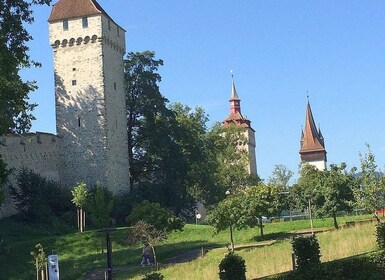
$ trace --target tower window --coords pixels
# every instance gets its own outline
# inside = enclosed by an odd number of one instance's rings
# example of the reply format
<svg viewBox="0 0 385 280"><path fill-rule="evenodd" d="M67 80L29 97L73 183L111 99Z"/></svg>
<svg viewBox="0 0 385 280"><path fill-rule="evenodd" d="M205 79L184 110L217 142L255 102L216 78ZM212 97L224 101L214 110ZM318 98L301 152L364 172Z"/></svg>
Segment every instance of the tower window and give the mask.
<svg viewBox="0 0 385 280"><path fill-rule="evenodd" d="M82 26L83 28L87 28L88 26L88 17L83 17L82 20Z"/></svg>
<svg viewBox="0 0 385 280"><path fill-rule="evenodd" d="M82 118L78 117L78 127L81 127L81 119Z"/></svg>
<svg viewBox="0 0 385 280"><path fill-rule="evenodd" d="M114 90L118 89L117 88L116 83L114 83Z"/></svg>
<svg viewBox="0 0 385 280"><path fill-rule="evenodd" d="M74 87L77 83L77 81L76 80L72 80L72 84Z"/></svg>
<svg viewBox="0 0 385 280"><path fill-rule="evenodd" d="M109 19L108 22L108 29L111 30L111 23Z"/></svg>
<svg viewBox="0 0 385 280"><path fill-rule="evenodd" d="M69 24L67 19L66 19L64 20L63 21L63 30L68 30L69 28Z"/></svg>

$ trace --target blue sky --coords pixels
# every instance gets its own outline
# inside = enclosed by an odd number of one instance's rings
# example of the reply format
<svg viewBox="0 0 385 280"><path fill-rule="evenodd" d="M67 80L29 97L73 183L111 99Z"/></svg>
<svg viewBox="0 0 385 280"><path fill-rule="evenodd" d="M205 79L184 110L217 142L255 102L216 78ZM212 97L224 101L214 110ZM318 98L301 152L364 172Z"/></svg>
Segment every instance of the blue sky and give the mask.
<svg viewBox="0 0 385 280"><path fill-rule="evenodd" d="M365 142L370 144L380 168L384 169L385 157L385 1L348 0L344 1L321 0L317 1L275 0L268 1L248 0L239 1L217 0L200 1L194 0L159 0L155 1L141 0L98 0L100 4L114 20L126 30L126 41L127 51L155 50L157 57L163 59L161 91L171 102L180 102L191 107L199 106L204 108L210 119L209 127L213 122L223 120L229 113L229 99L231 91L231 79L230 70L233 70L237 91L241 99L242 113L250 119L256 132L258 174L267 180L276 164L284 164L297 175L299 160L299 144L301 128L305 120L306 98L308 91L315 121L321 126L328 154L328 164L346 162L349 167L359 166L359 152L366 152ZM51 7L37 7L35 11L35 23L28 28L35 40L29 44L31 58L43 63L43 68L23 70L23 78L37 81L39 89L31 95L31 100L39 104L35 112L37 119L33 124L32 131L55 132L55 116L52 51L48 41L48 18Z"/></svg>

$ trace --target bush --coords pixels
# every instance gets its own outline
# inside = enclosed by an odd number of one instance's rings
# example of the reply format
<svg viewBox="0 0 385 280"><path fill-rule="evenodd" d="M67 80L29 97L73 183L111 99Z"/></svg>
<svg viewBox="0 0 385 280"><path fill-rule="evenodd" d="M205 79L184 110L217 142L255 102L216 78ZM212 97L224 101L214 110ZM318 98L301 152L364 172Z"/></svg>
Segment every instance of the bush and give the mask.
<svg viewBox="0 0 385 280"><path fill-rule="evenodd" d="M153 273L145 275L144 279L143 277L142 280L163 280L164 278L164 276L162 274L158 273Z"/></svg>
<svg viewBox="0 0 385 280"><path fill-rule="evenodd" d="M318 241L314 235L306 237L298 237L293 239L292 244L293 251L295 255L296 259L296 268L299 269L308 268L315 265L320 264L320 249Z"/></svg>
<svg viewBox="0 0 385 280"><path fill-rule="evenodd" d="M56 182L48 180L40 175L31 170L23 167L17 174L17 184L11 187L11 195L15 202L16 207L20 214L26 219L30 221L43 221L50 216L60 216L72 209L71 196L70 191L59 186Z"/></svg>
<svg viewBox="0 0 385 280"><path fill-rule="evenodd" d="M376 238L377 244L380 250L385 250L385 223L377 223L376 228Z"/></svg>
<svg viewBox="0 0 385 280"><path fill-rule="evenodd" d="M103 187L97 182L91 189L90 194L90 198L88 203L86 209L90 214L90 218L93 225L97 228L102 228L106 227L110 225L111 217L110 217L113 207L114 203L112 193L108 189Z"/></svg>
<svg viewBox="0 0 385 280"><path fill-rule="evenodd" d="M182 230L184 225L182 221L171 213L168 209L163 208L160 204L156 203L151 203L145 199L144 201L134 206L134 207L131 213L125 220L131 225L132 225L139 221L144 221L149 224L153 225L156 229L160 230L164 229L169 232L175 230Z"/></svg>
<svg viewBox="0 0 385 280"><path fill-rule="evenodd" d="M246 280L246 267L244 259L240 256L230 252L224 258L219 265L219 278L222 280Z"/></svg>

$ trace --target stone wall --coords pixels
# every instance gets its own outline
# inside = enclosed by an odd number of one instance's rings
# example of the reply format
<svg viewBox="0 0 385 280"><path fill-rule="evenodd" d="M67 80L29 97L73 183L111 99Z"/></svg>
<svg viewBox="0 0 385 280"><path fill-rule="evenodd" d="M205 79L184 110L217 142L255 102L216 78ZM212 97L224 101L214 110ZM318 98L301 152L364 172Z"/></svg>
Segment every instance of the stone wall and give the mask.
<svg viewBox="0 0 385 280"><path fill-rule="evenodd" d="M36 133L28 133L21 136L19 135L9 134L0 136L0 153L3 159L7 163L7 168L12 170L12 174L10 176L10 183L15 183L15 175L20 168L25 167L35 171L36 172L49 179L60 182L59 173L59 151L58 147L60 140L56 135L38 132ZM15 213L15 211L9 196L9 189L6 188L6 204L0 208L0 217L8 216Z"/></svg>

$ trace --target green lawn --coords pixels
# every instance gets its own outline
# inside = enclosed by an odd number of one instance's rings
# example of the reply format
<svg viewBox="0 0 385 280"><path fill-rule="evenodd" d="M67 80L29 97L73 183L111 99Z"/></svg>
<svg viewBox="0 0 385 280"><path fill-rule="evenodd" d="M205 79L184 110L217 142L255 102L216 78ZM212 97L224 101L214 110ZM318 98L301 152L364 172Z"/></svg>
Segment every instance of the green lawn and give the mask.
<svg viewBox="0 0 385 280"><path fill-rule="evenodd" d="M23 279L34 279L34 269L33 260L30 254L36 244L41 242L47 254L54 253L59 254L60 270L61 278L67 280L78 279L87 271L106 266L106 256L102 252L102 246L104 242L105 234L94 231L90 231L83 233L72 233L62 234L66 229L53 231L49 227L28 225L8 219L2 219L0 223L0 235L5 241L6 245L0 256L0 279L18 280ZM226 231L214 236L212 227L205 225L186 225L183 232L175 232L169 235L168 239L160 244L157 249L160 262L178 252L195 248L219 246L223 247L229 244L229 235ZM126 245L127 228L118 228L111 236L113 243L113 266L123 266L129 264L138 264L140 260L140 246L130 247ZM265 231L266 236L262 239L273 239L283 237L287 232L309 228L309 220L266 224ZM254 243L260 240L258 228L235 231L235 244L243 244ZM216 267L226 250L215 250L209 252L207 256L200 261L209 261ZM315 219L314 228L330 228L333 224L331 219ZM350 216L338 218L341 224L351 220L368 218L370 216ZM282 252L283 248L289 248L283 240L270 247L278 247L278 252ZM124 275L119 279L129 279ZM134 271L134 275L140 273ZM165 279L174 279L170 277Z"/></svg>

